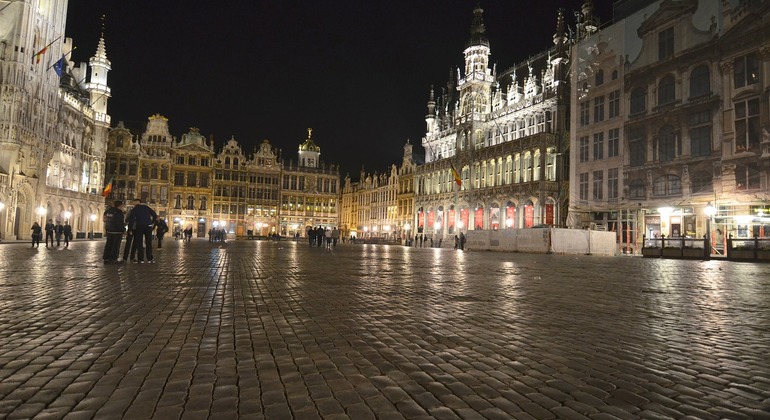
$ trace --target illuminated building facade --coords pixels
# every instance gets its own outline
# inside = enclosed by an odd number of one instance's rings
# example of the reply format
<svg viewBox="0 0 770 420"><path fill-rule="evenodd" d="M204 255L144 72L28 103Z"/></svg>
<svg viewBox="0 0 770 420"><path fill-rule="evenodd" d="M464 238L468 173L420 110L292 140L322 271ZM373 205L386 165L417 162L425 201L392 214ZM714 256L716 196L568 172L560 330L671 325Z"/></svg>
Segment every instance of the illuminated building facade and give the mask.
<svg viewBox="0 0 770 420"><path fill-rule="evenodd" d="M409 237L412 219L414 194L413 181L416 165L412 158L412 146L409 142L405 145L401 166L392 165L388 173L378 174L366 174L363 170L360 175L359 181L353 182L349 176L345 176L341 197L340 228L345 236L368 239L375 238L391 241L397 240L402 242Z"/></svg>
<svg viewBox="0 0 770 420"><path fill-rule="evenodd" d="M26 239L31 237L31 224L49 219L72 224L73 235L82 236L94 231L102 232L101 220L105 203L100 191L104 183L104 159L110 118L107 112L107 103L111 93L106 80L112 65L107 58L104 37L100 38L95 54L88 63L75 64L70 60L74 48L72 40L64 37L66 20L67 1L23 0L3 3L0 24L0 89L2 96L0 103L0 239Z"/></svg>
<svg viewBox="0 0 770 420"><path fill-rule="evenodd" d="M568 193L562 158L567 149L566 127L568 106L567 69L568 44L562 11L558 13L554 47L500 73L489 65L490 45L485 33L481 9L476 7L470 37L464 50L465 70L451 76L446 88L438 97L431 88L426 119L427 129L422 142L426 156L426 163L417 167L414 177L415 191L413 233L435 238L450 237L468 229L501 229L563 224Z"/></svg>
<svg viewBox="0 0 770 420"><path fill-rule="evenodd" d="M766 93L770 86L770 49L761 40L770 33L768 6L766 2L676 1L655 1L595 33L586 33L573 50L571 169L570 224L576 227L593 227L616 231L621 248L638 252L642 237L712 238L714 250L724 247L716 238L765 236L770 229L768 191L770 105Z"/></svg>
<svg viewBox="0 0 770 420"><path fill-rule="evenodd" d="M339 167L335 165L328 165L320 160L321 149L314 141L312 137L312 129L308 129L308 138L299 146L297 163L290 161L282 165L280 192L279 229L278 234L292 236L298 233L303 237L308 227L316 227L321 226L328 228L336 227L339 222Z"/></svg>

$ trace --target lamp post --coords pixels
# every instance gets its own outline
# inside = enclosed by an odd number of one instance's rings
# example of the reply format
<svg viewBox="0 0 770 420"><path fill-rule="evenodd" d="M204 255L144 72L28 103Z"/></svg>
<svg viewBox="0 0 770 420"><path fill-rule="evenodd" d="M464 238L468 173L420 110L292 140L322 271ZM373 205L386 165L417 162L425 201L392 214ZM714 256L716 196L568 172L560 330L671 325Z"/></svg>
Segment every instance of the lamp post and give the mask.
<svg viewBox="0 0 770 420"><path fill-rule="evenodd" d="M716 208L715 208L710 201L705 208L704 211L707 217L706 222L706 239L708 250L705 255L711 255L712 247L713 246L712 241L711 224L711 220L716 212Z"/></svg>
<svg viewBox="0 0 770 420"><path fill-rule="evenodd" d="M91 213L89 217L90 219L91 225L90 240L93 240L94 238L94 225L97 217L96 214Z"/></svg>

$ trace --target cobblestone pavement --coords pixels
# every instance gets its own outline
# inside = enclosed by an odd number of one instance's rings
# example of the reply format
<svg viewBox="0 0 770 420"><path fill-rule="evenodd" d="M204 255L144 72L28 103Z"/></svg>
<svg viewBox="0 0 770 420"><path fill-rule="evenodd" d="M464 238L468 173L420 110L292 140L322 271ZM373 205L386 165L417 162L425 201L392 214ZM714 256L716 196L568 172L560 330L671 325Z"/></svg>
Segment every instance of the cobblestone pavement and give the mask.
<svg viewBox="0 0 770 420"><path fill-rule="evenodd" d="M0 418L178 418L333 419L684 418L770 418L770 266L740 263L471 252L378 245L342 245L330 252L304 243L241 241L215 245L202 240L184 243L169 239L156 255L157 264L103 265L100 260L103 241L77 241L68 249L31 249L25 244L0 244Z"/></svg>

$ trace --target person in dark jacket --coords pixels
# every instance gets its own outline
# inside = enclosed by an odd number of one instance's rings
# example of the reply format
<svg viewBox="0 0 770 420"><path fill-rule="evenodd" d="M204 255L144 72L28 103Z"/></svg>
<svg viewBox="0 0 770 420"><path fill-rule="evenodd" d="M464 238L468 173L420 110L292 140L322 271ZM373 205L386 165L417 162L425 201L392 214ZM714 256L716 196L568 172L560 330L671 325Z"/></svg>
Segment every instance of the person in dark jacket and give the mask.
<svg viewBox="0 0 770 420"><path fill-rule="evenodd" d="M59 221L57 221L55 226L56 246L56 247L60 247L61 240L63 233L63 227Z"/></svg>
<svg viewBox="0 0 770 420"><path fill-rule="evenodd" d="M163 237L165 234L169 229L167 224L165 220L161 218L157 220L156 225L156 235L158 243L158 249L162 249L162 245Z"/></svg>
<svg viewBox="0 0 770 420"><path fill-rule="evenodd" d="M104 225L104 229L106 237L106 241L103 253L103 258L104 264L110 264L117 263L120 249L120 244L125 228L125 221L123 209L123 202L117 199L111 207L107 208L103 215Z"/></svg>
<svg viewBox="0 0 770 420"><path fill-rule="evenodd" d="M68 221L65 221L65 223L63 227L63 237L64 235L65 248L68 248L69 244L69 240L71 239L72 233L72 228Z"/></svg>
<svg viewBox="0 0 770 420"><path fill-rule="evenodd" d="M39 248L39 243L42 236L42 229L40 225L36 222L34 222L31 228L32 232L32 248Z"/></svg>
<svg viewBox="0 0 770 420"><path fill-rule="evenodd" d="M143 263L146 255L147 263L154 263L152 251L152 233L155 222L158 218L157 213L139 199L135 199L133 207L129 214L128 225L135 225L133 249L137 251L137 263Z"/></svg>
<svg viewBox="0 0 770 420"><path fill-rule="evenodd" d="M48 248L49 239L50 240L50 244L52 248L54 245L54 236L55 226L52 219L48 219L48 221L45 225L45 232L46 248Z"/></svg>

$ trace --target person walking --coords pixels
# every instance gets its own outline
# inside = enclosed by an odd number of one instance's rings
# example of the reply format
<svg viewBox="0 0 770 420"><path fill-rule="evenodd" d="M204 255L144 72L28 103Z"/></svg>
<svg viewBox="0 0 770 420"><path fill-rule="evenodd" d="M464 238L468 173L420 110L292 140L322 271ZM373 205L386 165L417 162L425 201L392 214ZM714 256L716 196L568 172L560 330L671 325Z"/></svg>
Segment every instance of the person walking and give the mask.
<svg viewBox="0 0 770 420"><path fill-rule="evenodd" d="M31 228L32 232L32 248L39 248L39 244L42 237L42 227L36 222L34 222Z"/></svg>
<svg viewBox="0 0 770 420"><path fill-rule="evenodd" d="M48 219L48 221L45 225L45 238L46 248L48 248L48 244L50 239L50 244L52 248L54 245L54 238L55 226L53 223L52 219Z"/></svg>
<svg viewBox="0 0 770 420"><path fill-rule="evenodd" d="M314 244L315 238L315 231L312 227L308 227L307 230L307 236L309 243L309 244L311 248Z"/></svg>
<svg viewBox="0 0 770 420"><path fill-rule="evenodd" d="M331 233L332 242L332 246L335 248L340 237L340 231L335 228L337 227L334 227Z"/></svg>
<svg viewBox="0 0 770 420"><path fill-rule="evenodd" d="M65 248L68 248L69 244L69 240L71 239L72 232L72 228L68 221L65 221L65 223L63 227L63 233L65 245Z"/></svg>
<svg viewBox="0 0 770 420"><path fill-rule="evenodd" d="M326 247L327 249L331 249L332 236L332 232L331 230L327 228L324 233L324 235L326 243Z"/></svg>
<svg viewBox="0 0 770 420"><path fill-rule="evenodd" d="M163 237L165 234L169 229L167 224L165 220L161 218L156 222L156 235L158 243L158 249L162 249L162 245Z"/></svg>
<svg viewBox="0 0 770 420"><path fill-rule="evenodd" d="M128 225L135 224L135 229L132 249L137 251L137 263L143 263L146 257L147 263L154 263L152 251L152 232L154 224L158 217L154 210L149 207L140 199L134 199L134 206L129 214Z"/></svg>
<svg viewBox="0 0 770 420"><path fill-rule="evenodd" d="M57 221L55 226L56 246L57 247L61 246L60 245L61 239L63 232L63 227L59 221Z"/></svg>
<svg viewBox="0 0 770 420"><path fill-rule="evenodd" d="M106 240L103 252L103 260L104 264L111 264L118 263L118 258L120 251L120 244L125 228L125 218L123 209L124 204L121 200L116 200L111 207L108 207L103 214L104 228Z"/></svg>

